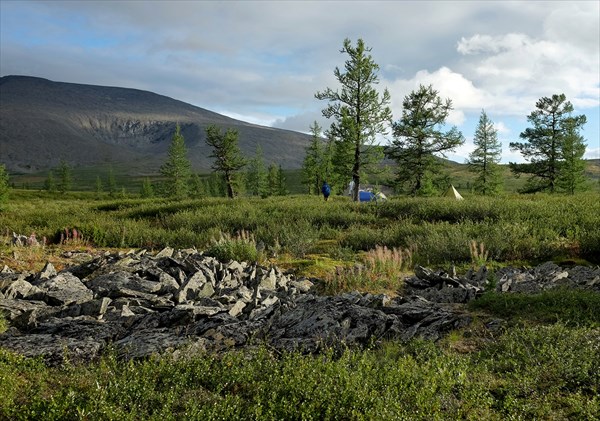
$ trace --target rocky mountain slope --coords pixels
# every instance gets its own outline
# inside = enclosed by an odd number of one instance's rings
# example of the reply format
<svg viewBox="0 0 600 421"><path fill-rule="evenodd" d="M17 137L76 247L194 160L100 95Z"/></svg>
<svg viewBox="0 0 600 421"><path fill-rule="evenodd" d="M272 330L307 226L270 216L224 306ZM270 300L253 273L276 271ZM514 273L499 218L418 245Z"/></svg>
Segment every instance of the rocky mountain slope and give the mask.
<svg viewBox="0 0 600 421"><path fill-rule="evenodd" d="M6 165L10 172L28 173L53 168L62 158L74 166L110 164L129 164L138 171L153 173L164 162L172 134L179 122L187 144L191 161L196 170L208 169L211 163L210 148L205 145L205 126L214 124L224 129L231 128L239 131L240 148L248 156L254 156L257 144L261 145L267 163L273 162L289 169L300 168L304 155L304 149L310 139L308 135L290 131L255 125L237 120L155 93L133 89L55 82L40 78L21 76L0 77L0 162Z"/></svg>

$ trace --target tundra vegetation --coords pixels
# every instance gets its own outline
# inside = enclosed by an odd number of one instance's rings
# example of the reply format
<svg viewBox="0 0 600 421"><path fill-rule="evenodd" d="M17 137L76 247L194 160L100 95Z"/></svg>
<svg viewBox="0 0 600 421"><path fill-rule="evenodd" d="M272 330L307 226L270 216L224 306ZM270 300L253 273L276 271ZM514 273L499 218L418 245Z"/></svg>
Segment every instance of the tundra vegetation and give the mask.
<svg viewBox="0 0 600 421"><path fill-rule="evenodd" d="M8 419L496 419L597 419L600 415L600 303L597 292L561 291L532 295L488 293L467 306L474 323L436 343L421 340L375 343L366 349L332 350L316 357L298 353L280 354L257 342L256 348L216 355L202 353L176 358L165 356L127 362L110 353L89 366L69 363L57 368L0 349L0 415ZM506 195L502 197L469 196L465 201L423 197L397 197L383 203L354 203L347 197L335 197L327 203L312 195L259 198L207 198L173 201L168 198L97 200L94 192L70 192L60 195L15 189L0 218L3 233L21 232L46 238L46 247L18 248L2 243L0 262L16 270L39 270L47 260L60 268L64 251L92 251L98 248L127 248L196 247L222 259L255 260L316 278L323 293L357 290L395 294L402 288L402 279L416 263L439 268L456 267L460 272L484 263L492 270L508 264L527 265L548 260L597 264L600 253L600 204L595 193L571 195ZM494 332L484 326L501 318L507 323ZM66 228L78 230L77 238L62 235ZM0 319L0 329L8 328L6 320Z"/></svg>

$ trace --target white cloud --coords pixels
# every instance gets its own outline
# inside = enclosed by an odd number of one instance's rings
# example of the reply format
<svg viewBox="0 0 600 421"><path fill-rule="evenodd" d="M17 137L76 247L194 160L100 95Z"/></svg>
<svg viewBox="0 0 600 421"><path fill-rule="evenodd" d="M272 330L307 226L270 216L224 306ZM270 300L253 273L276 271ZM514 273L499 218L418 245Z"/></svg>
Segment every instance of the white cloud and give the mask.
<svg viewBox="0 0 600 421"><path fill-rule="evenodd" d="M509 134L511 133L511 129L504 123L501 121L497 122L494 122L494 128L497 130L498 134L505 135Z"/></svg>

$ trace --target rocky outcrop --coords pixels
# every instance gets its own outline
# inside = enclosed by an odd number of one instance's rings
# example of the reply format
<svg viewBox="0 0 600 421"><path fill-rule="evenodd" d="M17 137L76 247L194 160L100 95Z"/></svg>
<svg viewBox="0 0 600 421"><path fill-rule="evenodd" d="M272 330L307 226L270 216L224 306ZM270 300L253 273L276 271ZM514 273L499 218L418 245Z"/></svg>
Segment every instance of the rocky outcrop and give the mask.
<svg viewBox="0 0 600 421"><path fill-rule="evenodd" d="M223 263L194 250L175 250L168 248L154 255L138 252L103 254L59 272L49 263L40 273L14 273L6 266L0 273L0 311L4 312L10 324L9 330L0 335L0 346L28 356L42 356L49 364L58 364L65 360L92 360L109 347L125 358L144 357L155 353L205 351L213 352L265 343L276 349L317 352L325 346L366 346L385 338L406 340L417 337L437 340L450 331L470 324L470 317L455 304L467 302L481 294L488 281L485 267L462 276L416 267L414 276L407 278L402 296L392 297L354 292L331 296L318 296L310 279L299 279L276 268L241 262ZM499 291L533 291L537 281L539 288L565 286L599 289L599 269L574 268L567 271L548 264L532 270L505 269L498 272L499 280L496 287Z"/></svg>
<svg viewBox="0 0 600 421"><path fill-rule="evenodd" d="M65 360L92 360L109 346L125 357L143 357L155 353L182 351L189 348L216 351L268 342L275 349L314 352L325 346L363 346L383 338L398 338L407 339L417 336L438 339L450 330L468 324L468 317L421 298L390 298L386 296L354 293L331 297L315 295L312 281L305 278L299 279L274 267L269 268L243 262L222 263L194 250L175 250L166 248L155 255L132 251L126 254L106 254L58 272L49 264L39 273L13 273L7 268L0 273L0 309L7 315L11 328L0 336L0 346L30 356L43 356L51 365Z"/></svg>

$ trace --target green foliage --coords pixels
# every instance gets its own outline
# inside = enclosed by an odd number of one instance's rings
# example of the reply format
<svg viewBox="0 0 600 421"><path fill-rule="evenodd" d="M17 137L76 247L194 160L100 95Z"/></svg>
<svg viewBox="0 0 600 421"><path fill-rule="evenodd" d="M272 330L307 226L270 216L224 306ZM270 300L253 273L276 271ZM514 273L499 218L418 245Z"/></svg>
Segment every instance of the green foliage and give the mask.
<svg viewBox="0 0 600 421"><path fill-rule="evenodd" d="M584 174L585 168L585 162L583 159L586 149L585 141L582 136L578 133L577 120L570 118L565 123L565 135L562 147L562 163L559 176L557 180L557 186L563 191L572 195L579 191L587 190L587 181Z"/></svg>
<svg viewBox="0 0 600 421"><path fill-rule="evenodd" d="M454 352L423 340L414 340L408 343L386 342L372 349L358 350L323 348L319 356L304 355L299 352L275 354L263 346L244 352L231 351L220 356L184 351L179 358L165 356L136 361L119 361L112 352L97 362L88 365L47 368L40 361L31 360L0 350L0 375L3 392L0 396L0 417L8 419L125 419L195 419L378 419L382 420L529 419L597 419L600 415L600 340L599 331L585 328L569 329L559 325L514 329L469 355Z"/></svg>
<svg viewBox="0 0 600 421"><path fill-rule="evenodd" d="M57 177L57 183L56 187L60 193L64 193L72 188L72 169L70 165L65 161L61 160L58 166L55 170Z"/></svg>
<svg viewBox="0 0 600 421"><path fill-rule="evenodd" d="M381 246L414 250L413 263L425 265L472 264L470 242L484 243L488 262L537 262L555 259L580 258L597 263L600 255L600 225L598 221L600 206L595 193L560 196L538 195L533 196L495 197L471 196L461 202L446 198L395 198L386 202L354 204L345 197L332 197L327 203L315 196L288 196L263 199L241 198L234 205L221 198L208 198L173 201L166 199L134 199L98 201L93 193L67 193L59 198L43 192L16 190L11 193L11 206L0 214L0 232L35 232L40 237L52 238L66 227L77 227L91 244L102 247L126 247L157 248L166 246L205 249L212 245L211 238L221 232L234 234L242 229L252 233L270 254L287 254L300 258L317 252L321 240L331 243L328 253L344 255L343 250L366 251Z"/></svg>
<svg viewBox="0 0 600 421"><path fill-rule="evenodd" d="M221 233L219 239L214 241L212 245L207 249L206 254L214 257L223 262L227 262L231 260L250 262L256 262L262 260L262 258L257 248L256 241L253 234L241 229L235 236Z"/></svg>
<svg viewBox="0 0 600 421"><path fill-rule="evenodd" d="M176 125L176 130L172 137L171 144L169 148L167 161L160 167L160 174L166 178L163 188L163 194L168 197L183 198L189 196L189 183L192 175L191 168L191 164L187 156L187 149L185 145L185 141L180 129L180 125Z"/></svg>
<svg viewBox="0 0 600 421"><path fill-rule="evenodd" d="M327 294L335 294L345 291L362 291L372 293L394 293L400 290L403 284L403 275L413 267L412 258L413 250L394 248L389 249L385 246L376 246L375 248L361 254L357 258L361 263L346 267L336 267L336 272L324 276L323 292Z"/></svg>
<svg viewBox="0 0 600 421"><path fill-rule="evenodd" d="M101 198L101 197L103 193L103 185L100 176L97 176L95 185L96 197L97 199Z"/></svg>
<svg viewBox="0 0 600 421"><path fill-rule="evenodd" d="M154 196L154 188L152 184L152 183L148 177L145 177L140 191L140 196L143 198L150 198Z"/></svg>
<svg viewBox="0 0 600 421"><path fill-rule="evenodd" d="M44 183L44 189L49 192L55 192L57 187L56 186L56 182L54 177L53 170L50 170L47 175L46 179Z"/></svg>
<svg viewBox="0 0 600 421"><path fill-rule="evenodd" d="M330 140L326 140L321 137L321 128L315 120L309 128L312 135L311 143L306 148L306 154L303 163L301 177L302 175L302 183L306 186L308 194L314 194L319 195L321 186L323 181L333 182L332 177L334 176L333 165L333 152L334 142ZM351 162L351 160L344 160L344 162Z"/></svg>
<svg viewBox="0 0 600 421"><path fill-rule="evenodd" d="M267 182L267 188L268 196L282 196L287 194L286 182L284 173L281 165L278 166L274 164L271 164L268 169Z"/></svg>
<svg viewBox="0 0 600 421"><path fill-rule="evenodd" d="M190 187L190 196L194 198L201 198L207 196L208 192L208 181L201 178L199 174L195 173L191 176Z"/></svg>
<svg viewBox="0 0 600 421"><path fill-rule="evenodd" d="M227 195L230 199L236 196L236 173L246 165L246 162L242 155L238 145L238 131L229 128L224 134L217 126L211 125L206 128L206 143L213 148L213 152L210 156L216 159L211 168L216 172L222 173L227 189Z"/></svg>
<svg viewBox="0 0 600 421"><path fill-rule="evenodd" d="M564 160L563 149L567 141L571 163L568 172L572 176L580 173L580 168L572 166L580 157L578 147L583 143L578 133L586 122L586 115L572 116L573 106L566 98L564 94L555 95L550 98L545 96L536 102L536 109L526 118L534 127L527 128L519 136L525 142L510 142L510 149L519 151L528 162L523 164L510 163L511 170L516 174L531 174L524 192L531 192L546 191L552 193L558 192L558 185Z"/></svg>
<svg viewBox="0 0 600 421"><path fill-rule="evenodd" d="M345 73L336 67L334 74L342 86L341 92L328 88L324 91L315 93L315 98L329 101L327 107L322 110L323 116L334 119L329 130L329 137L334 139L338 153L334 154L334 164L338 171L338 178L347 180L352 179L356 185L352 196L354 201L358 201L358 193L362 173L371 168L376 168L383 157L381 149L375 146L376 135L385 135L387 131L387 125L391 122L392 114L389 105L391 101L389 93L386 88L381 96L374 87L379 82L377 74L379 67L374 61L369 53L371 49L367 47L362 39L358 40L355 48L349 39L345 39L341 53L348 54L349 58L345 63Z"/></svg>
<svg viewBox="0 0 600 421"><path fill-rule="evenodd" d="M0 211L4 204L8 201L9 195L9 177L5 167L3 164L0 164Z"/></svg>
<svg viewBox="0 0 600 421"><path fill-rule="evenodd" d="M247 167L246 183L248 192L252 195L259 196L264 198L269 196L268 175L267 171L265 167L263 154L261 146L257 142L256 150L254 158L249 161Z"/></svg>
<svg viewBox="0 0 600 421"><path fill-rule="evenodd" d="M4 314L1 310L0 313L0 334L6 331L8 327L8 323Z"/></svg>
<svg viewBox="0 0 600 421"><path fill-rule="evenodd" d="M590 291L569 289L547 291L537 294L512 294L491 292L487 293L477 300L470 303L469 308L473 310L483 310L499 317L527 321L550 323L560 322L568 326L581 326L600 327L600 294Z"/></svg>
<svg viewBox="0 0 600 421"><path fill-rule="evenodd" d="M116 195L118 189L114 172L112 167L109 167L107 177L107 183L109 196L112 198Z"/></svg>
<svg viewBox="0 0 600 421"><path fill-rule="evenodd" d="M411 195L419 195L427 185L424 181L427 176L433 176L439 173L439 161L436 154L444 155L445 152L453 150L464 143L464 136L455 126L445 133L439 128L444 125L449 113L452 109L452 103L450 99L442 100L430 84L427 88L421 84L418 90L412 92L404 98L402 116L400 120L393 125L394 140L386 153L397 162L397 185L406 186Z"/></svg>
<svg viewBox="0 0 600 421"><path fill-rule="evenodd" d="M479 193L485 195L499 194L502 183L502 179L500 175L500 169L498 165L500 161L502 149L497 137L497 131L494 127L493 123L488 117L483 109L475 132L474 141L475 149L469 156L469 170L477 174L477 177L474 183L474 190Z"/></svg>

